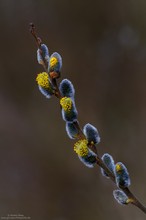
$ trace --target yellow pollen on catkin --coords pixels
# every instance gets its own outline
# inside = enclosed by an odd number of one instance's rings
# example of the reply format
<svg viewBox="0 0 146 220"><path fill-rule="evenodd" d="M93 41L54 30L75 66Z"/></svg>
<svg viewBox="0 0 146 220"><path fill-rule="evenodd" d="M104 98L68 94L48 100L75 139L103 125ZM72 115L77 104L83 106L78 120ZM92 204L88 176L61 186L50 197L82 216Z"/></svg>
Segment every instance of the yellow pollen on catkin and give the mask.
<svg viewBox="0 0 146 220"><path fill-rule="evenodd" d="M58 61L56 57L52 57L51 59L50 57L50 66L51 68L55 66L56 65Z"/></svg>
<svg viewBox="0 0 146 220"><path fill-rule="evenodd" d="M126 200L126 204L133 203L135 201L131 198L129 198Z"/></svg>
<svg viewBox="0 0 146 220"><path fill-rule="evenodd" d="M122 168L120 164L116 164L116 170L117 172L121 171L121 167Z"/></svg>
<svg viewBox="0 0 146 220"><path fill-rule="evenodd" d="M61 97L60 104L61 105L65 112L69 112L71 110L72 106L72 102L71 98L65 97L63 97L62 99Z"/></svg>
<svg viewBox="0 0 146 220"><path fill-rule="evenodd" d="M39 86L40 86L46 89L49 88L49 77L47 73L45 72L43 72L39 74L38 75L36 79L37 82Z"/></svg>
<svg viewBox="0 0 146 220"><path fill-rule="evenodd" d="M89 151L87 146L88 142L86 139L82 139L84 140L79 140L79 141L75 143L74 148L74 150L79 156L84 157L82 156L87 156Z"/></svg>

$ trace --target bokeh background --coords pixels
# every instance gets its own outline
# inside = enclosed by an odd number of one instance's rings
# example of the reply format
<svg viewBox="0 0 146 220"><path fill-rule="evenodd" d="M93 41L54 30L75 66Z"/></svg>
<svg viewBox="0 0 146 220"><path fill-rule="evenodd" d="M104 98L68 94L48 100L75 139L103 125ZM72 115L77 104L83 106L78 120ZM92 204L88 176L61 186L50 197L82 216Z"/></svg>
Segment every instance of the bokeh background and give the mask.
<svg viewBox="0 0 146 220"><path fill-rule="evenodd" d="M36 60L36 45L29 31L29 23L33 21L44 43L48 45L50 53L57 51L62 55L63 61L62 78L67 78L72 81L76 89L76 102L79 114L79 119L81 126L89 122L98 128L101 138L101 142L98 146L99 155L108 152L113 156L116 162L121 161L126 164L130 173L132 183L131 189L145 205L146 202L146 96L146 1L122 0L99 1L95 0L88 1L76 0L72 1L62 0L24 0L0 0L0 7L0 217L12 214L20 214L35 220L94 220L98 219L103 220L109 219L116 220L144 220L145 216L141 211L132 206L121 206L113 199L112 192L116 187L109 181L101 176L99 168L91 169L86 168L78 159L73 150L73 142L68 139L65 130L65 124L61 117L58 101L55 97L50 100L45 99L38 90L35 80L37 74L43 70Z"/></svg>

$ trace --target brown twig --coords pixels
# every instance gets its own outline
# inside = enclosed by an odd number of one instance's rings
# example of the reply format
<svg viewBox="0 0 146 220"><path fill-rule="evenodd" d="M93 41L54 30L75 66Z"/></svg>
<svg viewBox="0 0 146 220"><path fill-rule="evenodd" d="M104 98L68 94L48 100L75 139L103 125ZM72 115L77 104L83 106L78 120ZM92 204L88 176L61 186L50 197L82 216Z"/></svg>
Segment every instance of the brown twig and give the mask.
<svg viewBox="0 0 146 220"><path fill-rule="evenodd" d="M48 70L48 63L46 61L44 55L43 57L43 52L41 48L42 42L41 38L39 37L38 37L35 26L33 23L30 23L30 32L34 38L36 43L41 55L42 61L43 59L43 64L42 64L44 69L47 74L48 72L50 82L52 85L54 89L55 93L54 93L57 98L61 98L61 96L60 92L58 88L56 79L54 79Z"/></svg>
<svg viewBox="0 0 146 220"><path fill-rule="evenodd" d="M58 87L56 79L53 78L52 79L48 70L48 65L46 62L45 57L43 57L43 55L41 47L42 42L41 38L37 36L36 30L34 24L32 23L30 23L30 31L36 42L37 46L40 51L42 58L43 62L44 62L43 66L45 71L49 74L50 80L52 84L55 89L55 96L60 99L62 98L61 94ZM93 152L97 154L96 159L96 163L103 169L111 180L116 184L115 176L114 175L109 169L103 162L102 160L97 153L97 150L95 145L88 145L88 146ZM129 189L130 188L125 188L121 186L119 188L124 192L131 201L131 205L132 204L138 208L146 214L146 208L134 195ZM78 121L77 120L74 124L78 130L78 134L77 139L81 139L80 140L85 138L85 136L83 133L82 129L81 129Z"/></svg>

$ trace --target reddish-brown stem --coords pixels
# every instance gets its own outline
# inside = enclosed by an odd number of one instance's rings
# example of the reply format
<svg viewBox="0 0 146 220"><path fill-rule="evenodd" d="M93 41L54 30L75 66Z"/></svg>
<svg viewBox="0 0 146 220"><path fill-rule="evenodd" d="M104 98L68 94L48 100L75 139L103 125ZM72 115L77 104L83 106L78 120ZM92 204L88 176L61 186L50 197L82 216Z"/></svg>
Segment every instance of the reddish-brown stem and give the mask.
<svg viewBox="0 0 146 220"><path fill-rule="evenodd" d="M33 23L30 23L30 32L34 38L38 48L40 51L41 57L43 61L43 65L42 63L44 69L47 74L48 72L50 83L51 83L53 87L55 92L55 96L58 98L61 98L61 95L57 85L56 79L52 78L52 77L49 72L48 69L48 63L46 61L44 55L43 57L43 52L41 48L42 41L40 37L38 37L35 26Z"/></svg>
<svg viewBox="0 0 146 220"><path fill-rule="evenodd" d="M131 201L131 204L135 205L137 207L146 214L146 208L134 195L129 189L129 188L120 186L119 188L124 192ZM116 184L116 182L114 174L108 169L99 156L96 157L97 161L97 163L103 170L104 168L104 170L113 182Z"/></svg>
<svg viewBox="0 0 146 220"><path fill-rule="evenodd" d="M34 38L38 48L40 51L41 57L43 61L43 64L42 64L46 72L48 72L48 65L43 55L43 52L41 48L42 41L40 37L37 36L36 29L33 23L30 23L30 32Z"/></svg>

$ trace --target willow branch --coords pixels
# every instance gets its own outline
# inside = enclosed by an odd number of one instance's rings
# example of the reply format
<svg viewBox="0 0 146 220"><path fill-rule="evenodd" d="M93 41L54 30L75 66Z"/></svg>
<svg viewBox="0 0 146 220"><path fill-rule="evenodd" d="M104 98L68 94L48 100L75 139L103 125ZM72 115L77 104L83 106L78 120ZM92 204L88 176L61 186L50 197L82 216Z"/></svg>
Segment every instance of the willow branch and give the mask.
<svg viewBox="0 0 146 220"><path fill-rule="evenodd" d="M57 98L61 99L62 97L58 87L56 79L53 78L50 74L48 70L48 65L43 54L41 47L42 42L41 38L37 35L35 27L33 23L30 23L30 31L31 33L34 38L38 48L40 51L42 57L43 63L43 67L44 69L48 74L50 78L50 80L55 89L55 94L54 94ZM114 175L105 164L100 157L97 152L96 146L94 145L88 145L89 148L97 155L96 158L96 164L102 168L106 173L111 180L116 184L115 176ZM135 196L129 189L130 188L125 188L121 186L118 187L127 195L127 197L131 200L131 204L132 204L138 208L146 214L146 208ZM78 135L77 139L80 140L85 138L85 135L84 135L82 130L80 126L78 121L75 121L74 124L78 130Z"/></svg>

